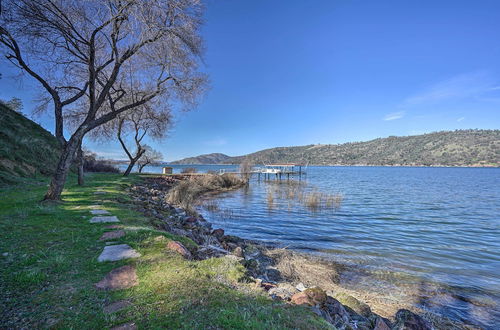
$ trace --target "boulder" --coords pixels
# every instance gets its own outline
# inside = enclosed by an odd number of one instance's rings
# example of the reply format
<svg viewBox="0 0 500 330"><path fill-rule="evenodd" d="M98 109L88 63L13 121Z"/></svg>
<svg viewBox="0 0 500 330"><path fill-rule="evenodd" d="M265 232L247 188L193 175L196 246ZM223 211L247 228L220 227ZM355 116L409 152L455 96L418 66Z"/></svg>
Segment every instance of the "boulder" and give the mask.
<svg viewBox="0 0 500 330"><path fill-rule="evenodd" d="M375 328L374 326L373 330L390 330L389 326L387 324L381 317L377 317L376 321L375 322Z"/></svg>
<svg viewBox="0 0 500 330"><path fill-rule="evenodd" d="M395 330L431 330L432 326L428 322L418 315L408 310L404 309L400 309L396 314L395 319L395 323L392 329Z"/></svg>
<svg viewBox="0 0 500 330"><path fill-rule="evenodd" d="M167 243L167 249L171 250L176 252L182 256L186 259L192 259L192 255L188 249L181 243L177 241L171 241Z"/></svg>
<svg viewBox="0 0 500 330"><path fill-rule="evenodd" d="M310 288L298 293L294 294L291 298L291 302L295 304L300 305L305 304L310 306L323 305L326 303L327 297L325 291L320 288Z"/></svg>
<svg viewBox="0 0 500 330"><path fill-rule="evenodd" d="M212 231L212 235L216 237L216 238L220 240L224 235L224 230L220 228L216 229Z"/></svg>
<svg viewBox="0 0 500 330"><path fill-rule="evenodd" d="M235 248L232 253L236 256L242 258L243 258L243 252L242 248L238 246L238 247Z"/></svg>
<svg viewBox="0 0 500 330"><path fill-rule="evenodd" d="M105 276L102 280L95 284L95 288L102 290L116 290L129 288L134 286L138 284L138 281L136 273L135 267L130 265L126 265L113 270Z"/></svg>
<svg viewBox="0 0 500 330"><path fill-rule="evenodd" d="M328 312L334 321L335 322L333 324L337 327L342 324L346 324L348 323L350 318L349 314L341 303L337 300L329 296L328 296L326 301L325 308Z"/></svg>
<svg viewBox="0 0 500 330"><path fill-rule="evenodd" d="M354 297L343 293L340 293L335 295L335 297L339 302L353 310L356 313L364 317L370 317L372 313L370 307L366 304L360 301Z"/></svg>

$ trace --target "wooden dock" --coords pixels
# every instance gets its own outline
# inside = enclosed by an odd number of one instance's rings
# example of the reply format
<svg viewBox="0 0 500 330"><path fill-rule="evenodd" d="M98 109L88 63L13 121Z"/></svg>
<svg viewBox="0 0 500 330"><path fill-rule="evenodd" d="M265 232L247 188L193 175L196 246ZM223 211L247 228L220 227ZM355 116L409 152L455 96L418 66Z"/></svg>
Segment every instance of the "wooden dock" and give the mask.
<svg viewBox="0 0 500 330"><path fill-rule="evenodd" d="M239 172L220 170L220 174L229 173L233 174L246 175L250 176L255 174L258 175L258 179L260 180L262 176L265 180L269 180L274 177L277 180L282 180L283 178L290 179L290 177L297 176L300 178L307 173L302 169L304 165L298 164L271 164L256 168L249 172Z"/></svg>

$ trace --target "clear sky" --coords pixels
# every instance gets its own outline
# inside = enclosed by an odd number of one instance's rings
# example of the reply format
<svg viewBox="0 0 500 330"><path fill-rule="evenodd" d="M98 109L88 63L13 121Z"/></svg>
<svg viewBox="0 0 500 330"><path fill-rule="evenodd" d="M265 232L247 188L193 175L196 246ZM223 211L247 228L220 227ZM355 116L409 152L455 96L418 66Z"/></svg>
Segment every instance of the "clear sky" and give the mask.
<svg viewBox="0 0 500 330"><path fill-rule="evenodd" d="M441 130L469 128L500 129L500 1L471 0L427 1L316 0L312 1L284 0L209 0L207 4L206 23L203 31L207 48L205 69L211 78L211 89L195 111L176 114L176 125L164 141L150 143L164 154L166 161L205 153L220 152L232 155L240 155L269 147L359 141L392 135L410 135ZM3 78L0 82L0 97L6 99L16 95L24 100L26 111L30 110L35 91L28 78L20 85L9 78L10 70L2 63ZM124 159L125 155L116 143L96 144L87 140L87 146L105 156ZM49 116L37 120L53 132L53 122Z"/></svg>

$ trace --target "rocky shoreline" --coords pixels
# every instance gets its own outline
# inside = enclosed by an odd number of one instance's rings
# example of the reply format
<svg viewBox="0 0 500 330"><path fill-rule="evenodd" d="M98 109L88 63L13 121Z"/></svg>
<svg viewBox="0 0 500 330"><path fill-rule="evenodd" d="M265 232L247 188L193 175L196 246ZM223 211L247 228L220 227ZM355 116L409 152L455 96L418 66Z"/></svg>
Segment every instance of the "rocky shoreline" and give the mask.
<svg viewBox="0 0 500 330"><path fill-rule="evenodd" d="M373 308L353 296L350 291L341 288L338 284L346 266L330 262L284 249L274 248L261 243L225 234L222 228L215 228L199 214L180 208L167 202L167 196L170 189L187 177L181 176L171 177L149 177L134 185L130 190L135 208L151 219L155 227L173 234L188 237L199 246L195 249L189 250L177 241L169 247L190 259L201 260L213 257L225 257L237 259L247 270L247 281L255 283L255 290L264 290L274 300L292 304L307 305L316 313L338 329L410 329L414 330L441 329L472 329L447 319L429 315L418 316L420 311L396 307L392 304L378 304ZM375 301L372 296L368 301Z"/></svg>

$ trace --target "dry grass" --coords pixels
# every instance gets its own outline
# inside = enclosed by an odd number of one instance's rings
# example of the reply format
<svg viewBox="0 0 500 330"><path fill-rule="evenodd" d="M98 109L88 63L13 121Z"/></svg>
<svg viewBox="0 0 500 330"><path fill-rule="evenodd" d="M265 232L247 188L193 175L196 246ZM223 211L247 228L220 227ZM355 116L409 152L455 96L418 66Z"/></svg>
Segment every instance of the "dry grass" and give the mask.
<svg viewBox="0 0 500 330"><path fill-rule="evenodd" d="M168 202L178 205L188 210L193 210L193 206L198 202L200 197L204 194L212 192L219 192L241 187L246 183L242 179L235 175L229 174L218 175L212 174L207 174L205 175L200 175L191 177L188 179L180 182L180 183L170 190L168 197Z"/></svg>
<svg viewBox="0 0 500 330"><path fill-rule="evenodd" d="M267 192L267 200L268 208L272 208L276 205L276 201L279 199L288 201L288 208L291 209L293 203L302 204L310 210L315 212L323 209L330 210L337 210L340 208L343 198L343 196L339 194L332 194L320 192L316 189L311 190L307 190L307 186L304 182L292 181L287 181L283 182L272 182L270 187Z"/></svg>

